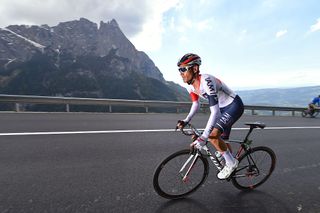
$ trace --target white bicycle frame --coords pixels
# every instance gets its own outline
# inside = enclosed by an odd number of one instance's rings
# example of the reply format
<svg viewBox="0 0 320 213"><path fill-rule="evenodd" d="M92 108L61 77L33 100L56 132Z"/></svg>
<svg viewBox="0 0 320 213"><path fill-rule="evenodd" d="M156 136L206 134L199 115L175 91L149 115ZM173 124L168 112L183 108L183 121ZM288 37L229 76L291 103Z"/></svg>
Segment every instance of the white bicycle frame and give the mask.
<svg viewBox="0 0 320 213"><path fill-rule="evenodd" d="M218 162L217 157L212 155L207 145L205 145L200 149L202 150L195 150L195 154L191 154L187 160L181 168L179 172L182 178L182 181L186 181L188 176L196 161L199 156L205 157L209 157L212 162L219 171L221 171L223 167L219 161ZM183 171L185 170L187 166L190 162L192 162L191 163L188 169L184 175L183 176Z"/></svg>

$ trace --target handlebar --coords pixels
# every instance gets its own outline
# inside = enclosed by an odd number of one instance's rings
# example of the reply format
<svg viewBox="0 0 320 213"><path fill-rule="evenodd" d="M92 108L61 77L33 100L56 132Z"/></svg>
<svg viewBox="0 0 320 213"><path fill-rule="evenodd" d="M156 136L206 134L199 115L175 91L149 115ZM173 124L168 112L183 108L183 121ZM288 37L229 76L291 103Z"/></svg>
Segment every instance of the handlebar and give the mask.
<svg viewBox="0 0 320 213"><path fill-rule="evenodd" d="M197 135L195 136L199 137L202 133L203 132L197 129L196 128L196 127L189 123L187 124L186 125L186 126L182 128L180 128L181 133L187 136ZM188 129L184 129L187 127L188 127ZM177 128L176 129L177 131Z"/></svg>

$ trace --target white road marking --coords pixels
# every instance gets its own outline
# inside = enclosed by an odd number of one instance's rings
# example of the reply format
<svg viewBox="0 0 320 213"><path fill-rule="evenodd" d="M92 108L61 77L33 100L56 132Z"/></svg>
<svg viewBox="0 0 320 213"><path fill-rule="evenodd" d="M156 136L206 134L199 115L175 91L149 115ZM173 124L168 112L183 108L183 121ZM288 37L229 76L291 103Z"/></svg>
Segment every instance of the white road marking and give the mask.
<svg viewBox="0 0 320 213"><path fill-rule="evenodd" d="M59 135L80 134L104 134L125 133L138 133L159 132L171 132L176 131L173 129L151 129L147 130L110 130L90 131L67 131L47 132L22 132L4 133L0 133L0 136L20 136L39 135ZM263 130L286 130L305 129L320 129L320 126L305 126L303 127L267 127ZM232 128L232 130L248 130L248 128ZM198 130L202 130L204 129L200 129Z"/></svg>

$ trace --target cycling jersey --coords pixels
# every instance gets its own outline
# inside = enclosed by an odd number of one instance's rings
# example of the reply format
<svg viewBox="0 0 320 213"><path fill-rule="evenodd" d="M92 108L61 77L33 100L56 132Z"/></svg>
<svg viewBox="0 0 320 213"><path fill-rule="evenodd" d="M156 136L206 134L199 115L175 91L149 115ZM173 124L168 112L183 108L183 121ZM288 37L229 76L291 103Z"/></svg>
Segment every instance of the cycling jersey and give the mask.
<svg viewBox="0 0 320 213"><path fill-rule="evenodd" d="M312 104L319 106L320 106L320 98L319 97L315 97L312 101Z"/></svg>
<svg viewBox="0 0 320 213"><path fill-rule="evenodd" d="M230 133L231 127L235 121L239 119L243 112L243 105L240 97L235 94L229 87L220 80L212 75L207 74L199 75L200 84L199 89L195 89L192 85L188 85L187 89L190 95L192 101L192 105L189 113L184 121L189 122L198 110L200 106L199 101L199 97L206 98L209 102L209 106L211 114L209 118L205 129L201 137L206 140L209 136L213 128L215 127L219 129L225 133L225 138L228 138Z"/></svg>

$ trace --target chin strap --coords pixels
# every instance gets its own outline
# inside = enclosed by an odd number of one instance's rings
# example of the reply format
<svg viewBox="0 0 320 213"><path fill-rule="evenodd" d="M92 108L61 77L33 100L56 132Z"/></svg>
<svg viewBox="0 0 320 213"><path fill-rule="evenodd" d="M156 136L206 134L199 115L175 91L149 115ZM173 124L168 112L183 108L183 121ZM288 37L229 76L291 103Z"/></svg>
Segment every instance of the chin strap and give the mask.
<svg viewBox="0 0 320 213"><path fill-rule="evenodd" d="M197 75L194 73L193 74L191 80L187 81L188 86L189 85L193 84L195 80Z"/></svg>

